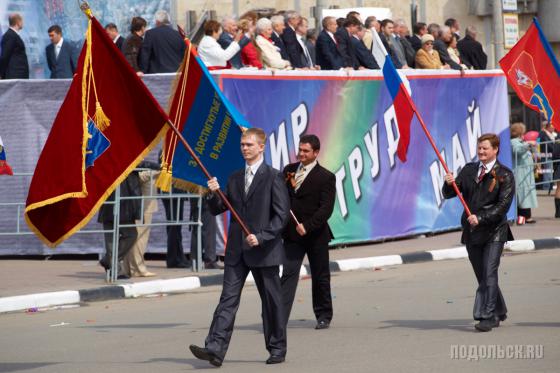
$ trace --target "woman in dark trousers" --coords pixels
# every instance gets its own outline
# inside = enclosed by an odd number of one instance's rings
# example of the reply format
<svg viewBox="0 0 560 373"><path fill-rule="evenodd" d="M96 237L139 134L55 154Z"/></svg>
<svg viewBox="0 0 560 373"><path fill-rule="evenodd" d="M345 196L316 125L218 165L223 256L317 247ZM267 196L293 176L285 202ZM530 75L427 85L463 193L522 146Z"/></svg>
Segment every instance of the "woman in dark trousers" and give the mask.
<svg viewBox="0 0 560 373"><path fill-rule="evenodd" d="M468 255L478 282L473 313L474 319L480 321L474 326L477 330L485 332L489 331L507 318L507 310L504 299L498 284L498 269L503 248L505 242L513 239L507 220L507 213L512 203L515 192L515 183L512 171L501 164L496 158L499 152L499 137L494 134L484 134L478 140L477 150L479 161L469 163L463 167L455 180L451 172L445 176L445 183L442 190L444 197L448 199L457 196L451 184L455 181L472 213L469 217L464 211L461 220L463 231L461 242L466 245Z"/></svg>

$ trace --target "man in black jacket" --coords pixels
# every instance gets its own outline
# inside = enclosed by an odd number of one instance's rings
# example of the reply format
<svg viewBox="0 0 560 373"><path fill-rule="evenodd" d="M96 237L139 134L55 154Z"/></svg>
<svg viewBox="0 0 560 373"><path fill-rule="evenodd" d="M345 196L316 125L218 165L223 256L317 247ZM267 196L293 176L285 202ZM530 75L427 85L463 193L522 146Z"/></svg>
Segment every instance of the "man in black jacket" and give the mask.
<svg viewBox="0 0 560 373"><path fill-rule="evenodd" d="M0 79L29 79L29 68L25 45L19 34L23 27L23 17L19 14L15 13L10 15L8 19L10 28L6 31L2 37L1 44L0 67Z"/></svg>
<svg viewBox="0 0 560 373"><path fill-rule="evenodd" d="M422 22L417 22L417 23L413 25L413 35L407 38L416 53L421 47L421 39L423 35L427 33L427 27L426 23Z"/></svg>
<svg viewBox="0 0 560 373"><path fill-rule="evenodd" d="M321 68L323 70L338 70L343 67L342 55L338 49L336 40L334 34L337 29L336 18L328 16L323 19L322 23L323 29L318 36L316 44L316 59L317 63Z"/></svg>
<svg viewBox="0 0 560 373"><path fill-rule="evenodd" d="M483 134L477 141L477 150L479 161L465 165L455 180L451 173L446 175L442 191L446 199L455 197L456 193L452 187L454 180L472 213L468 217L465 211L461 219L463 230L461 242L466 245L468 255L479 285L476 293L473 314L474 319L481 321L475 325L476 329L485 332L489 331L507 318L507 310L504 299L498 284L498 268L505 241L514 240L507 221L507 213L512 203L515 193L515 184L513 172L497 161L500 139L496 134Z"/></svg>
<svg viewBox="0 0 560 373"><path fill-rule="evenodd" d="M287 51L287 52L291 66L299 66L301 57L300 54L300 45L298 41L296 33L296 29L301 20L301 16L296 11L291 11L286 13L286 26L281 36Z"/></svg>
<svg viewBox="0 0 560 373"><path fill-rule="evenodd" d="M380 69L380 68L373 55L371 51L367 48L363 42L363 38L366 30L363 26L359 26L357 34L352 37L351 40L353 46L356 52L356 56L358 61L359 68L372 69Z"/></svg>
<svg viewBox="0 0 560 373"><path fill-rule="evenodd" d="M310 264L312 280L312 300L314 313L317 321L316 329L328 329L333 316L333 311L330 286L329 252L328 243L333 237L331 230L327 222L331 215L334 207L336 191L334 174L318 164L317 159L320 149L320 142L316 135L302 135L299 144L298 158L299 162L287 165L283 171L290 197L290 204L293 215L289 221L284 234L284 242L286 249L286 260L284 264L282 278L282 290L286 322L288 322L297 288L301 264L306 253Z"/></svg>
<svg viewBox="0 0 560 373"><path fill-rule="evenodd" d="M140 67L144 73L152 74L155 73L163 73L176 72L181 64L185 50L185 43L179 32L170 27L169 15L166 11L160 10L155 14L156 27L147 31L144 35L144 40L140 54Z"/></svg>
<svg viewBox="0 0 560 373"><path fill-rule="evenodd" d="M440 33L440 37L434 41L433 47L438 53L441 61L443 65L448 64L452 69L457 70L463 70L463 68L451 58L447 50L448 46L448 43L450 43L452 34L451 29L447 26L442 26Z"/></svg>
<svg viewBox="0 0 560 373"><path fill-rule="evenodd" d="M54 25L48 28L48 33L51 43L45 49L48 66L51 72L50 79L68 79L72 78L76 69L77 61L75 50L71 44L62 37L62 28L58 25Z"/></svg>
<svg viewBox="0 0 560 373"><path fill-rule="evenodd" d="M251 234L246 235L236 220L230 219L225 258L225 266L222 293L211 324L204 348L191 344L190 349L194 356L202 360L206 360L215 366L221 366L228 349L234 326L235 316L239 306L241 294L247 276L251 271L261 299L263 326L266 347L270 354L266 364L282 363L285 359L286 351L286 324L282 306L282 293L279 274L279 267L286 258L282 241L282 232L287 222L289 213L289 201L288 192L281 173L264 163L264 153L266 138L264 130L252 127L246 130L241 137L241 150L246 163L245 168L235 172L229 177L225 195L246 225ZM215 215L225 212L227 208L216 192L219 188L218 181L214 178L207 183L211 192L208 204L211 212Z"/></svg>
<svg viewBox="0 0 560 373"><path fill-rule="evenodd" d="M358 19L354 17L350 17L345 20L342 27L338 29L335 33L335 37L338 45L338 49L342 57L343 62L342 66L356 69L360 66L357 58L355 49L351 42L351 38L356 34L361 23Z"/></svg>
<svg viewBox="0 0 560 373"><path fill-rule="evenodd" d="M274 43L274 45L278 48L281 55L282 59L289 60L288 52L287 51L286 46L282 38L283 33L286 27L283 15L275 15L270 18L272 24L273 32L271 38Z"/></svg>
<svg viewBox="0 0 560 373"><path fill-rule="evenodd" d="M457 46L461 58L467 66L472 66L476 70L485 70L487 66L487 56L484 51L481 44L476 40L477 34L477 29L473 26L468 26L466 29L466 36L462 39L458 41Z"/></svg>

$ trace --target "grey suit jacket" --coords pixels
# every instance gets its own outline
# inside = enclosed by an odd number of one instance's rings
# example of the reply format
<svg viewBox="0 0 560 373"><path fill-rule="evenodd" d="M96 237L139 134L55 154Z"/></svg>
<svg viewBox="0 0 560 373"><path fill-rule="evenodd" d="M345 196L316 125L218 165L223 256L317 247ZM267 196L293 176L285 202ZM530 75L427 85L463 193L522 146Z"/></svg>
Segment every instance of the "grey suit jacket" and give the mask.
<svg viewBox="0 0 560 373"><path fill-rule="evenodd" d="M244 190L245 169L238 170L230 176L225 193L226 196L233 207L247 226L251 233L256 235L259 245L251 248L245 241L246 236L238 223L232 216L229 227L225 258L225 265L235 265L242 261L249 267L266 267L279 265L283 263L285 255L282 239L282 233L287 223L289 216L290 202L287 189L281 172L267 165L263 162L254 176L248 192L246 196ZM208 199L208 204L211 211L215 216L227 210L223 202L217 194L211 193Z"/></svg>

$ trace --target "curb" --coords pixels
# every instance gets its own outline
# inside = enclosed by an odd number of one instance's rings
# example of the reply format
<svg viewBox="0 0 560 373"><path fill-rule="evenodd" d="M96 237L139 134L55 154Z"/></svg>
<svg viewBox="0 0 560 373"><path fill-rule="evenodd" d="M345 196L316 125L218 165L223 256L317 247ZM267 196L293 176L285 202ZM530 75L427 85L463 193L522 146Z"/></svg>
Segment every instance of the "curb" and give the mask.
<svg viewBox="0 0 560 373"><path fill-rule="evenodd" d="M205 276L193 276L171 279L157 280L119 285L113 285L75 291L65 291L41 293L0 298L0 313L4 313L25 310L36 311L41 308L53 307L88 302L130 298L169 293L182 293L203 287L221 285L223 278L223 274ZM392 255L347 259L332 261L329 264L331 272L343 272L362 269L371 269L379 267L424 262L467 258L468 256L465 246L458 246L453 248L415 252L398 255ZM560 237L555 238L528 240L519 240L507 242L504 249L511 252L527 252L546 249L560 249ZM309 265L302 265L300 272L300 278L311 275ZM254 279L250 273L245 282L254 284Z"/></svg>

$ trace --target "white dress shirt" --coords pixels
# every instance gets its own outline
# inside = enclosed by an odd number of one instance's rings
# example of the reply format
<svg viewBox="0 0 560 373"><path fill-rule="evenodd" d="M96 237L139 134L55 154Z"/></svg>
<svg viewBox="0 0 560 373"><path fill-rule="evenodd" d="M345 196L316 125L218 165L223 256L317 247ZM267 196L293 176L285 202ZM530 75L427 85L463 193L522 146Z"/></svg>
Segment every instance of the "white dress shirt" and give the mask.
<svg viewBox="0 0 560 373"><path fill-rule="evenodd" d="M264 157L261 157L257 162L252 165L245 164L245 192L247 193L258 169L264 161Z"/></svg>
<svg viewBox="0 0 560 373"><path fill-rule="evenodd" d="M490 173L496 162L496 159L494 159L494 160L486 164L482 163L484 162L479 162L478 178L480 176L482 172L482 170L483 166L485 170L485 174L486 174Z"/></svg>
<svg viewBox="0 0 560 373"><path fill-rule="evenodd" d="M296 34L296 37L298 41L304 52L307 62L307 67L313 67L313 64L311 56L303 38L303 36L299 34Z"/></svg>
<svg viewBox="0 0 560 373"><path fill-rule="evenodd" d="M55 59L57 59L59 55L63 42L63 38L61 37L60 41L56 44L54 46Z"/></svg>
<svg viewBox="0 0 560 373"><path fill-rule="evenodd" d="M298 186L296 186L296 191L297 191L306 178L310 172L317 164L317 160L316 160L311 163L307 165L303 165L303 163L300 163L297 170L295 175L296 181L300 181ZM304 176L299 176L302 172ZM301 178L301 181L297 180Z"/></svg>
<svg viewBox="0 0 560 373"><path fill-rule="evenodd" d="M241 49L238 42L234 41L224 50L217 41L217 40L210 36L205 35L201 40L198 46L198 54L207 67L226 67L229 60Z"/></svg>

